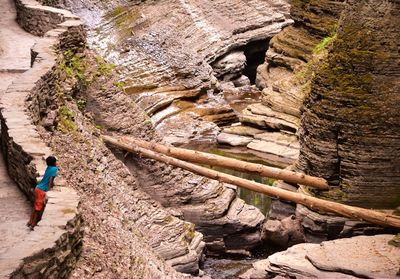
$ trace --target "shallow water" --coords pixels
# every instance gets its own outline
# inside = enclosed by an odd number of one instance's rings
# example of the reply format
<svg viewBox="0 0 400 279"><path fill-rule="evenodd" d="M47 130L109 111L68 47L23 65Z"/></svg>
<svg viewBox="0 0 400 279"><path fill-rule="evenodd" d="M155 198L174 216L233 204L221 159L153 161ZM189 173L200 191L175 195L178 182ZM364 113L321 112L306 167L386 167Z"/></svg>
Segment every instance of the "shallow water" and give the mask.
<svg viewBox="0 0 400 279"><path fill-rule="evenodd" d="M254 263L257 259L244 259L240 260L228 259L220 259L208 258L204 263L203 267L203 271L209 276L214 279L236 279L247 270L252 267L252 263Z"/></svg>
<svg viewBox="0 0 400 279"><path fill-rule="evenodd" d="M215 258L207 257L203 264L202 268L208 276L214 279L237 279L242 274L252 267L252 264L258 260L267 258L270 255L279 250L275 247L259 247L257 251L252 251L252 256L238 259L232 258ZM191 144L182 147L186 148L206 152L219 155L226 157L238 159L243 161L261 164L275 167L279 167L279 165L274 165L269 161L252 153L238 152L238 148L223 146L217 144L197 143L192 142ZM263 194L246 189L238 187L237 192L238 197L242 198L247 204L253 205L259 209L265 215L268 213L271 202L271 198ZM213 167L207 166L212 169L246 179L251 180L268 185L272 185L275 180L270 178L260 176L256 174L242 172L220 167Z"/></svg>
<svg viewBox="0 0 400 279"><path fill-rule="evenodd" d="M266 247L260 247L256 250L252 252L252 256L244 258L217 258L207 257L203 264L201 265L201 269L209 276L214 279L236 279L245 272L252 267L252 264L259 260L268 258L268 256L281 250L281 248L272 246Z"/></svg>
<svg viewBox="0 0 400 279"><path fill-rule="evenodd" d="M276 167L269 162L253 154L247 153L238 153L234 152L234 148L228 148L217 145L196 144L186 145L185 148L188 148L201 151L219 155L226 157L238 159L243 161L261 164ZM246 189L238 187L237 192L238 197L242 198L247 204L253 205L259 209L264 215L268 213L270 206L271 202L271 198L263 194L259 193ZM215 170L242 178L255 181L256 182L268 185L272 185L275 181L275 179L260 176L256 174L237 171L221 167L214 167L206 166Z"/></svg>

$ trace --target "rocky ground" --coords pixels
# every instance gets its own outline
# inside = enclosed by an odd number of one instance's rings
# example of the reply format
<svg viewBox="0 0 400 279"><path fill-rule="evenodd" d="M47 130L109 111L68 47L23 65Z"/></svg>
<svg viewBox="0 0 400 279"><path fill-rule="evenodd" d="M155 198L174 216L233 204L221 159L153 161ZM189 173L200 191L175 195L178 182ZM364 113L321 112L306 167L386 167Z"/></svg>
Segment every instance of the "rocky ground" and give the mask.
<svg viewBox="0 0 400 279"><path fill-rule="evenodd" d="M323 242L320 244L299 244L292 247L285 251L273 254L267 259L259 261L253 264L253 268L240 277L246 279L279 278L350 278L400 278L400 248L387 244L395 236L391 235L377 235L375 236L361 236L330 241Z"/></svg>

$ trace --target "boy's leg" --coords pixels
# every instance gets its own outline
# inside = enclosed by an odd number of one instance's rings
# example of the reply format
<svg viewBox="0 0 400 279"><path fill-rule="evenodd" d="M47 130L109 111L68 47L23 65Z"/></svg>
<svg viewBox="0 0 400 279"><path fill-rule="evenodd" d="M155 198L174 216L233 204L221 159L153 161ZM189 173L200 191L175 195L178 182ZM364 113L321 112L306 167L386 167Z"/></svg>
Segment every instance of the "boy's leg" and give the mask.
<svg viewBox="0 0 400 279"><path fill-rule="evenodd" d="M39 189L35 188L35 196L34 207L32 212L30 221L27 223L30 225L28 225L33 231L33 229L37 224L39 220L41 210L42 212L44 208L44 204L45 192Z"/></svg>
<svg viewBox="0 0 400 279"><path fill-rule="evenodd" d="M31 226L32 223L34 218L34 213L35 211L33 207L30 217L30 218L27 224L26 224L28 227Z"/></svg>
<svg viewBox="0 0 400 279"><path fill-rule="evenodd" d="M32 213L32 221L30 225L31 229L36 226L38 221L39 211L35 210Z"/></svg>

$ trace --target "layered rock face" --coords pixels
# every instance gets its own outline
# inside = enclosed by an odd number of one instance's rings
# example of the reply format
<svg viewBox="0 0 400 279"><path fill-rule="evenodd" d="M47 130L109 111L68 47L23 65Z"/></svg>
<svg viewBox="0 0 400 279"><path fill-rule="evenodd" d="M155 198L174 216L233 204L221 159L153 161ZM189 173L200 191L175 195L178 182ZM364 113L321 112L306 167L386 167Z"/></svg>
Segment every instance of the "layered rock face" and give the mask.
<svg viewBox="0 0 400 279"><path fill-rule="evenodd" d="M46 143L51 147L58 159L60 167L60 173L79 194L81 198L79 209L85 222L84 248L72 277L76 278L91 277L112 278L116 276L127 278L135 277L142 278L181 278L185 277L173 269L187 273L197 273L205 244L201 233L195 231L194 225L176 218L148 195L140 189L138 181L131 174L127 168L99 139L99 133L88 110L83 111L87 101L82 98L85 87L92 83L106 86L95 90L107 94L111 94L114 98L108 98L107 105L122 103L126 106L136 108L131 99L113 85L109 72L100 75L98 67L92 72L85 67L96 65L96 61L87 53L78 53L71 57L67 58L69 51L59 53L57 66L44 68L49 70L40 82L36 82L38 93L27 98L32 119L44 126L37 127ZM145 115L137 108L137 114L130 114L130 119L135 118L136 124L129 127L135 130L137 135L145 135L149 126L143 125ZM79 67L80 78L72 78ZM65 74L67 67L70 74ZM110 82L109 88L106 81Z"/></svg>
<svg viewBox="0 0 400 279"><path fill-rule="evenodd" d="M400 55L398 49L400 38L400 3L396 1L375 1L349 1L340 22L337 34L327 58L317 71L311 83L310 92L304 103L300 133L301 151L297 167L309 174L326 178L333 185L338 185L326 195L339 201L366 207L383 208L390 208L400 205L400 151L399 147L400 133L400 114L398 108L400 101Z"/></svg>
<svg viewBox="0 0 400 279"><path fill-rule="evenodd" d="M313 54L313 50L318 43L325 37L330 35L334 30L341 11L343 8L343 1L325 1L292 1L290 13L291 17L294 21L293 25L286 28L271 39L264 64L260 65L257 70L257 75L256 84L262 91L262 104L250 105L243 113L240 120L245 123L249 123L266 128L277 129L294 133L297 129L299 125L300 113L300 109L304 96L304 85L306 82L306 75L305 64L309 61Z"/></svg>
<svg viewBox="0 0 400 279"><path fill-rule="evenodd" d="M399 248L387 244L393 237L393 235L378 235L376 236L361 236L350 238L324 242L320 244L300 244L292 247L285 251L273 254L266 259L257 262L252 265L254 267L241 276L242 279L283 278L330 278L335 279L339 278L343 279L358 278L398 278L400 265L399 264L400 257Z"/></svg>
<svg viewBox="0 0 400 279"><path fill-rule="evenodd" d="M285 15L288 5L286 1L212 1L180 0L178 1L158 1L144 2L139 5L121 6L109 11L103 19L89 33L89 41L107 60L117 64L119 73L122 79L121 85L137 104L153 118L142 121L138 126L138 115L143 112L135 107L131 107L118 100L114 101L114 96L104 92L90 92L89 101L97 106L90 106L91 111L95 114L95 119L110 131L138 136L136 128L152 122L158 124L168 118L172 119L168 130L174 129L179 133L185 133L186 126L194 125L198 132L198 123L206 122L192 111L186 113L185 119L172 117L184 109L173 100L195 98L212 87L213 72L210 64L214 62L218 63L225 54L242 47L252 41L264 40L274 35L290 22ZM213 181L157 163L127 157L126 163L137 176L143 189L166 207L171 207L174 215L195 223L200 231L204 233L209 249L215 253L236 252L249 249L261 242L260 228L264 218L260 211L236 198L236 193L225 184ZM235 61L229 72L224 72L228 65L222 60L221 76L243 71L244 61L237 69ZM161 136L148 132L146 137L150 139L161 140ZM84 7L76 12L84 18L88 11ZM237 54L243 61L246 51ZM220 111L229 113L224 106ZM244 79L238 83L248 83ZM211 107L206 105L200 109Z"/></svg>
<svg viewBox="0 0 400 279"><path fill-rule="evenodd" d="M140 187L169 210L173 215L196 224L196 229L204 233L209 250L215 253L233 252L250 249L259 244L261 240L260 229L264 217L260 211L252 206L245 204L243 200L237 198L234 190L228 188L229 185L215 181L160 163L132 156L121 158L138 180ZM129 135L159 141L161 137L151 129L151 124L140 109L132 101L128 96L113 89L106 92L97 88L87 92L88 105L87 110L91 112L96 120L103 128L121 135ZM130 111L125 108L130 101L130 107L135 109Z"/></svg>
<svg viewBox="0 0 400 279"><path fill-rule="evenodd" d="M89 41L107 60L120 66L120 72L126 91L151 117L155 125L165 122L169 129L163 129L170 134L172 129L177 134L190 133L194 130L216 130L216 125L205 125L197 119L202 114L174 102L179 99L195 99L212 88L213 70L210 65L232 51L244 51L240 49L251 42L267 39L278 33L282 28L291 22L286 17L288 6L285 0L265 1L256 0L248 1L225 1L173 0L175 1L158 1L144 2L139 5L121 6L109 11L102 21L101 27L90 33ZM174 127L174 122L182 120L190 126L190 122L197 124L191 129ZM180 118L173 117L182 114Z"/></svg>

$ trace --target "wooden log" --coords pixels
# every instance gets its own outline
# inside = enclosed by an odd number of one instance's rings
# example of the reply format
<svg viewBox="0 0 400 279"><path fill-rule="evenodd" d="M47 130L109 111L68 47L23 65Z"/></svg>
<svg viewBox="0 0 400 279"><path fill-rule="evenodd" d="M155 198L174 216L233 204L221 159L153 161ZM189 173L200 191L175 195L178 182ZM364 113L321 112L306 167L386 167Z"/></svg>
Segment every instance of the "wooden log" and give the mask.
<svg viewBox="0 0 400 279"><path fill-rule="evenodd" d="M317 198L262 184L223 173L190 163L145 149L122 141L109 136L103 136L104 141L117 147L130 152L139 153L149 158L182 168L200 175L223 182L239 186L247 189L265 194L269 196L297 203L311 208L333 213L354 219L363 220L375 224L400 228L400 217L372 210L342 204Z"/></svg>
<svg viewBox="0 0 400 279"><path fill-rule="evenodd" d="M140 147L154 151L159 153L186 161L202 164L221 167L228 168L244 172L256 173L258 175L286 181L286 182L304 185L323 190L329 189L328 182L324 179L307 175L302 173L295 172L253 163L245 162L239 160L203 152L179 148L173 147L168 147L160 144L148 142L130 137L123 137L122 139Z"/></svg>

